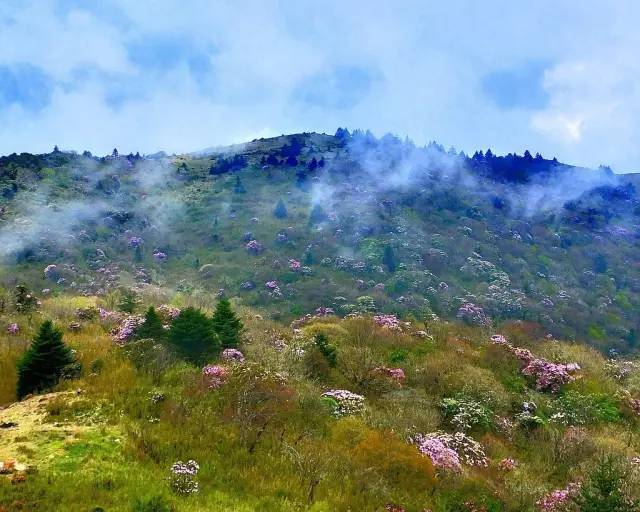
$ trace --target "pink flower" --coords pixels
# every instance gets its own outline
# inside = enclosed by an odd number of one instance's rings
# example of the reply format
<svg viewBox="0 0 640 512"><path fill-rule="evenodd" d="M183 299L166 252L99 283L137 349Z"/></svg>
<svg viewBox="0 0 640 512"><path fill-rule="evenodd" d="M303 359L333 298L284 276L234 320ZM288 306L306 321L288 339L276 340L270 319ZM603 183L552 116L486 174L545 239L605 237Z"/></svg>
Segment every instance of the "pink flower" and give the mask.
<svg viewBox="0 0 640 512"><path fill-rule="evenodd" d="M457 472L461 469L461 464L457 453L452 449L447 447L441 440L436 437L426 437L421 434L417 434L413 439L413 442L421 453L429 457L434 466L438 469Z"/></svg>
<svg viewBox="0 0 640 512"><path fill-rule="evenodd" d="M325 307L320 307L316 308L315 313L316 316L320 317L324 316L333 315L335 311L331 308Z"/></svg>
<svg viewBox="0 0 640 512"><path fill-rule="evenodd" d="M564 506L568 504L570 499L577 494L580 488L580 484L574 483L570 483L563 489L554 490L535 503L542 512L554 512L563 510Z"/></svg>
<svg viewBox="0 0 640 512"><path fill-rule="evenodd" d="M167 257L166 253L162 252L163 251L156 250L153 254L154 259L159 262L165 261L167 258Z"/></svg>
<svg viewBox="0 0 640 512"><path fill-rule="evenodd" d="M504 459L503 459L499 462L498 467L501 471L508 472L513 471L517 466L518 465L516 461L512 458L506 458Z"/></svg>
<svg viewBox="0 0 640 512"><path fill-rule="evenodd" d="M373 318L377 325L392 330L401 331L402 329L401 323L395 315L375 315Z"/></svg>
<svg viewBox="0 0 640 512"><path fill-rule="evenodd" d="M254 240L250 240L245 246L245 249L251 254L258 254L263 251L263 246L258 241Z"/></svg>
<svg viewBox="0 0 640 512"><path fill-rule="evenodd" d="M300 270L301 266L301 262L294 259L289 259L289 268L294 271L296 271Z"/></svg>
<svg viewBox="0 0 640 512"><path fill-rule="evenodd" d="M7 332L11 334L17 334L19 331L19 327L17 323L10 323L7 328Z"/></svg>
<svg viewBox="0 0 640 512"><path fill-rule="evenodd" d="M507 345L508 341L504 335L499 334L495 334L491 336L491 339L492 343L499 345Z"/></svg>
<svg viewBox="0 0 640 512"><path fill-rule="evenodd" d="M388 378L396 383L401 385L405 381L406 377L404 370L401 368L395 368L379 367L374 369L374 372L380 375Z"/></svg>
<svg viewBox="0 0 640 512"><path fill-rule="evenodd" d="M205 379L207 386L211 389L216 389L220 387L227 381L229 373L226 367L218 365L207 365L202 369L202 373Z"/></svg>
<svg viewBox="0 0 640 512"><path fill-rule="evenodd" d="M265 283L265 287L269 290L271 295L277 296L281 296L281 292L277 282L278 281L272 280Z"/></svg>
<svg viewBox="0 0 640 512"><path fill-rule="evenodd" d="M221 359L228 362L233 362L242 363L245 361L245 357L242 352L236 349L232 348L228 348L223 350L221 355Z"/></svg>
<svg viewBox="0 0 640 512"><path fill-rule="evenodd" d="M136 237L134 236L129 239L128 244L131 247L135 248L141 246L143 243L143 239L140 237Z"/></svg>

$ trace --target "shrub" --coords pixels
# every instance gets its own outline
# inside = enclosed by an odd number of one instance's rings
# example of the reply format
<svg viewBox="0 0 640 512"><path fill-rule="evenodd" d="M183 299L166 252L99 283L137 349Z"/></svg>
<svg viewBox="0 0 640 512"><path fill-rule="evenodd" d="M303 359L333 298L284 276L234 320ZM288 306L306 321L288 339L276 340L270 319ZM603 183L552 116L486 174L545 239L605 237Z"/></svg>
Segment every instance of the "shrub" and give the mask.
<svg viewBox="0 0 640 512"><path fill-rule="evenodd" d="M165 338L167 333L162 324L162 322L154 307L150 306L144 316L144 321L137 329L135 336L138 339L151 339L159 341Z"/></svg>
<svg viewBox="0 0 640 512"><path fill-rule="evenodd" d="M220 347L220 342L213 328L211 321L200 311L191 307L182 310L180 314L173 321L169 330L167 341L177 352L180 356L187 360L196 364L202 364L209 358L213 357L218 351Z"/></svg>
<svg viewBox="0 0 640 512"><path fill-rule="evenodd" d="M74 363L74 359L69 348L63 343L61 330L57 329L50 320L46 320L41 326L31 345L18 364L17 397L21 399L29 394L48 389L54 386L62 376L66 367Z"/></svg>
<svg viewBox="0 0 640 512"><path fill-rule="evenodd" d="M612 455L607 455L602 458L590 473L586 482L581 488L579 493L574 499L580 508L580 512L637 512L640 506L640 501L631 498L626 487L628 476L620 461Z"/></svg>
<svg viewBox="0 0 640 512"><path fill-rule="evenodd" d="M327 362L330 367L335 367L337 363L337 355L336 348L331 344L330 344L326 335L322 333L318 333L314 338L315 345Z"/></svg>
<svg viewBox="0 0 640 512"><path fill-rule="evenodd" d="M212 319L213 330L218 336L221 346L226 348L235 347L238 345L241 332L243 328L243 324L234 312L228 299L222 298L218 303Z"/></svg>
<svg viewBox="0 0 640 512"><path fill-rule="evenodd" d="M288 216L288 212L286 207L283 201L280 199L274 209L273 214L276 218L282 219L287 217Z"/></svg>

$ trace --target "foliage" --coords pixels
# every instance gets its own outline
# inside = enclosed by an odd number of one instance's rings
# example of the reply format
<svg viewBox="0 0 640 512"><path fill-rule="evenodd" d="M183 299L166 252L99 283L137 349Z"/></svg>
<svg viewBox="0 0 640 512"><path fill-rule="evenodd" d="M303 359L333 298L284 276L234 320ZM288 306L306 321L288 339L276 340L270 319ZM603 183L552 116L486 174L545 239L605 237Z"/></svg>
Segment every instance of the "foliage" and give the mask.
<svg viewBox="0 0 640 512"><path fill-rule="evenodd" d="M151 339L159 341L166 337L167 332L164 328L161 320L154 307L150 306L147 310L144 317L144 322L138 326L134 336L138 339Z"/></svg>
<svg viewBox="0 0 640 512"><path fill-rule="evenodd" d="M212 357L217 353L220 347L220 342L214 330L210 320L206 315L194 307L189 307L182 310L178 316L172 322L168 333L167 342L179 355L187 360L196 364L200 364Z"/></svg>
<svg viewBox="0 0 640 512"><path fill-rule="evenodd" d="M218 303L212 319L213 330L217 335L221 345L223 348L234 347L238 346L243 327L242 323L232 308L229 300L225 298L221 298Z"/></svg>
<svg viewBox="0 0 640 512"><path fill-rule="evenodd" d="M63 335L61 331L54 326L52 321L46 320L41 325L30 347L24 354L18 363L18 372L17 395L20 399L32 393L52 388L59 380L67 367L73 363L74 359L69 348L64 343L62 339Z"/></svg>

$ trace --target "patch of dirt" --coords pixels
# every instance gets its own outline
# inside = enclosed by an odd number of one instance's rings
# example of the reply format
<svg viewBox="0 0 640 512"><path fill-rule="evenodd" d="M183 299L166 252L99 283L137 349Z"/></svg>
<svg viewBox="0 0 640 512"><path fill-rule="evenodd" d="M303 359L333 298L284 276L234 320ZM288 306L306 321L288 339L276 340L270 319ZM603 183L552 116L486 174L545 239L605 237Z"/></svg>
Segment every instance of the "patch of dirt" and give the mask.
<svg viewBox="0 0 640 512"><path fill-rule="evenodd" d="M55 458L56 454L64 445L75 442L79 435L96 427L48 421L46 407L52 400L62 397L68 397L70 403L78 395L74 392L59 392L36 396L12 404L0 410L0 461L14 460L29 466L34 466Z"/></svg>

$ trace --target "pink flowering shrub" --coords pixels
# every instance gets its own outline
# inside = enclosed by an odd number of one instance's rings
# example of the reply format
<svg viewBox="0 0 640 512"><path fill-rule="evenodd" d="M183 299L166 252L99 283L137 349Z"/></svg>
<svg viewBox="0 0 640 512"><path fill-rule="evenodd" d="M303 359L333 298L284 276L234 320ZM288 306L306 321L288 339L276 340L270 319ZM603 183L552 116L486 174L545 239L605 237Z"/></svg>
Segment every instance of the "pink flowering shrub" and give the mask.
<svg viewBox="0 0 640 512"><path fill-rule="evenodd" d="M122 320L117 327L114 328L111 332L112 337L116 343L123 344L131 340L134 336L138 328L144 321L144 317L140 315L129 315Z"/></svg>
<svg viewBox="0 0 640 512"><path fill-rule="evenodd" d="M7 328L7 332L10 334L17 334L19 331L19 327L17 323L10 323Z"/></svg>
<svg viewBox="0 0 640 512"><path fill-rule="evenodd" d="M129 239L128 243L129 247L135 248L141 246L143 243L143 239L139 237L134 236L130 238Z"/></svg>
<svg viewBox="0 0 640 512"><path fill-rule="evenodd" d="M299 271L301 268L301 262L297 260L293 259L290 259L288 260L289 264L289 268L293 271Z"/></svg>
<svg viewBox="0 0 640 512"><path fill-rule="evenodd" d="M278 284L276 280L272 280L265 283L265 287L269 290L271 296L281 296L282 294Z"/></svg>
<svg viewBox="0 0 640 512"><path fill-rule="evenodd" d="M330 390L321 395L325 402L329 404L333 410L333 416L338 417L361 414L364 410L364 397L360 395L347 390Z"/></svg>
<svg viewBox="0 0 640 512"><path fill-rule="evenodd" d="M202 369L202 373L206 384L208 388L212 389L216 389L220 387L225 384L229 376L229 372L227 368L223 366L217 365L207 365Z"/></svg>
<svg viewBox="0 0 640 512"><path fill-rule="evenodd" d="M161 262L165 261L167 258L167 254L161 251L157 250L155 252L154 250L153 256L156 261Z"/></svg>
<svg viewBox="0 0 640 512"><path fill-rule="evenodd" d="M522 374L534 378L536 389L543 391L549 391L553 393L557 393L562 385L572 382L577 377L573 374L581 368L577 363L554 363L543 358L539 358L533 355L531 351L525 348L516 347L509 343L505 337L501 335L493 335L491 338L492 343L506 347L510 351L523 363Z"/></svg>
<svg viewBox="0 0 640 512"><path fill-rule="evenodd" d="M190 460L185 463L181 461L176 462L171 466L170 471L169 483L173 491L179 494L196 494L199 490L199 485L196 479L199 470L199 466L194 460Z"/></svg>
<svg viewBox="0 0 640 512"><path fill-rule="evenodd" d="M473 325L486 326L490 326L492 322L491 318L486 314L481 306L469 302L465 302L459 308L456 316L464 322Z"/></svg>
<svg viewBox="0 0 640 512"><path fill-rule="evenodd" d="M518 465L516 461L512 458L503 458L498 464L498 469L501 471L506 472L510 472L514 470L515 470Z"/></svg>
<svg viewBox="0 0 640 512"><path fill-rule="evenodd" d="M246 251L251 254L257 255L263 251L263 247L261 243L260 243L256 240L250 240L245 246Z"/></svg>
<svg viewBox="0 0 640 512"><path fill-rule="evenodd" d="M44 270L44 274L46 279L52 280L56 280L59 278L59 274L57 265L53 264L49 264L51 265L46 266Z"/></svg>
<svg viewBox="0 0 640 512"><path fill-rule="evenodd" d="M318 317L322 317L332 315L334 314L334 310L333 308L325 307L322 306L315 309L315 316Z"/></svg>
<svg viewBox="0 0 640 512"><path fill-rule="evenodd" d="M405 371L401 368L395 368L379 367L374 369L374 373L375 373L388 379L398 385L402 385L406 378Z"/></svg>
<svg viewBox="0 0 640 512"><path fill-rule="evenodd" d="M536 502L536 506L543 512L559 512L565 509L566 506L569 505L573 497L576 496L580 489L580 484L576 483L570 483L563 489L558 489L551 492Z"/></svg>
<svg viewBox="0 0 640 512"><path fill-rule="evenodd" d="M438 438L430 435L426 436L422 434L416 434L411 440L418 450L421 453L429 458L435 468L440 470L456 472L461 469L461 463L458 455L456 451L448 447Z"/></svg>
<svg viewBox="0 0 640 512"><path fill-rule="evenodd" d="M224 361L232 363L242 363L245 361L245 357L241 351L233 348L227 348L222 351L221 358Z"/></svg>
<svg viewBox="0 0 640 512"><path fill-rule="evenodd" d="M176 307L165 304L162 304L156 308L156 311L160 317L163 323L171 323L174 319L178 317L182 309Z"/></svg>
<svg viewBox="0 0 640 512"><path fill-rule="evenodd" d="M376 315L373 317L376 324L380 326L391 330L398 331L402 331L403 327L409 327L411 323L407 322L402 322L394 315L388 314L390 315L381 314L383 315Z"/></svg>

